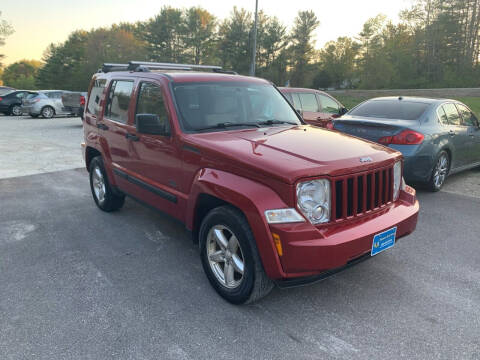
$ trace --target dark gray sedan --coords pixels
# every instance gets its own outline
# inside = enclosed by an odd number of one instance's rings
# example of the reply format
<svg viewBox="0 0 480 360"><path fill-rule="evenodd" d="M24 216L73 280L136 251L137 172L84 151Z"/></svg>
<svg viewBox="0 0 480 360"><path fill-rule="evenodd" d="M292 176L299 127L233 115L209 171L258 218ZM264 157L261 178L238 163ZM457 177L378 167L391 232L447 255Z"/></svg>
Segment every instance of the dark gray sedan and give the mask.
<svg viewBox="0 0 480 360"><path fill-rule="evenodd" d="M408 183L425 183L431 191L439 191L447 176L460 171L480 166L480 124L474 113L464 104L456 100L409 97L382 97L368 100L356 106L341 118L333 121L334 129L388 146L401 152L404 156L404 177Z"/></svg>

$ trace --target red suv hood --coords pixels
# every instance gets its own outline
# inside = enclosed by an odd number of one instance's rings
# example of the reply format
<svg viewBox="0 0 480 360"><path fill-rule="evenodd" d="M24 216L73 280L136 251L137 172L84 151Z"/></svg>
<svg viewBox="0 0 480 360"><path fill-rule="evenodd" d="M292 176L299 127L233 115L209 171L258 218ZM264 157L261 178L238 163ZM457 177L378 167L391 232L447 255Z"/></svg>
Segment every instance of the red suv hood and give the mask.
<svg viewBox="0 0 480 360"><path fill-rule="evenodd" d="M381 145L337 132L306 125L290 127L276 127L207 133L190 135L187 139L194 145L200 148L204 156L214 157L217 161L222 159L231 167L253 171L289 183L294 183L297 179L325 175L332 176L343 175L386 165L401 157L399 152ZM366 158L366 162L361 162L359 158Z"/></svg>

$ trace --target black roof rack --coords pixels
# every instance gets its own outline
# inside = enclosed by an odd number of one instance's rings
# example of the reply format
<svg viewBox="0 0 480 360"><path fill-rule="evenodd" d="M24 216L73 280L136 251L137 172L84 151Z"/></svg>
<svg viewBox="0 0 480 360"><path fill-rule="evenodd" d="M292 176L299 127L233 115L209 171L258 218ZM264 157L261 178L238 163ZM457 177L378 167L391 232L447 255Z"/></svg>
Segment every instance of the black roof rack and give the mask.
<svg viewBox="0 0 480 360"><path fill-rule="evenodd" d="M147 72L151 70L210 70L214 72L220 73L233 74L238 74L233 71L224 70L219 66L207 65L185 64L166 63L148 62L135 61L131 61L127 64L111 63L104 63L102 67L99 71L100 72L106 73L114 71L122 71L143 72Z"/></svg>

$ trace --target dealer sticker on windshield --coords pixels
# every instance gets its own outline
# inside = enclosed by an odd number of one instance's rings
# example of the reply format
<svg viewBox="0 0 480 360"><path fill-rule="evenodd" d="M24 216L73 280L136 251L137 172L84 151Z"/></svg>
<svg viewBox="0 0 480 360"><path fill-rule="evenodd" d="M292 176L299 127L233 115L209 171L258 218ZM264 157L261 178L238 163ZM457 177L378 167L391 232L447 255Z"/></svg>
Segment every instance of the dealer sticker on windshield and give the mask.
<svg viewBox="0 0 480 360"><path fill-rule="evenodd" d="M373 256L385 250L394 246L397 227L395 227L375 235L373 239L373 242L371 252L371 256Z"/></svg>

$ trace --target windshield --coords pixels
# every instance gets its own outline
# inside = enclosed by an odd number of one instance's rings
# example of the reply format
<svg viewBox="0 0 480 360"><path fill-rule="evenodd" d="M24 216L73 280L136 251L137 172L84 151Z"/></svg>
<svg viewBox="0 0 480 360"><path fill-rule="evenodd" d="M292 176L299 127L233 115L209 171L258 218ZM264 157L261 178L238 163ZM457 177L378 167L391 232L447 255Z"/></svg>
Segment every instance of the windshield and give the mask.
<svg viewBox="0 0 480 360"><path fill-rule="evenodd" d="M207 83L178 83L173 86L174 93L181 117L182 128L188 132L192 132L215 129L224 129L232 127L254 127L280 125L284 124L301 125L300 121L296 114L289 104L271 84L258 84L235 82L209 82Z"/></svg>
<svg viewBox="0 0 480 360"><path fill-rule="evenodd" d="M396 100L377 100L367 101L361 104L350 111L348 115L372 118L379 118L393 120L418 120L420 117L430 105L429 103L416 102L394 99Z"/></svg>

